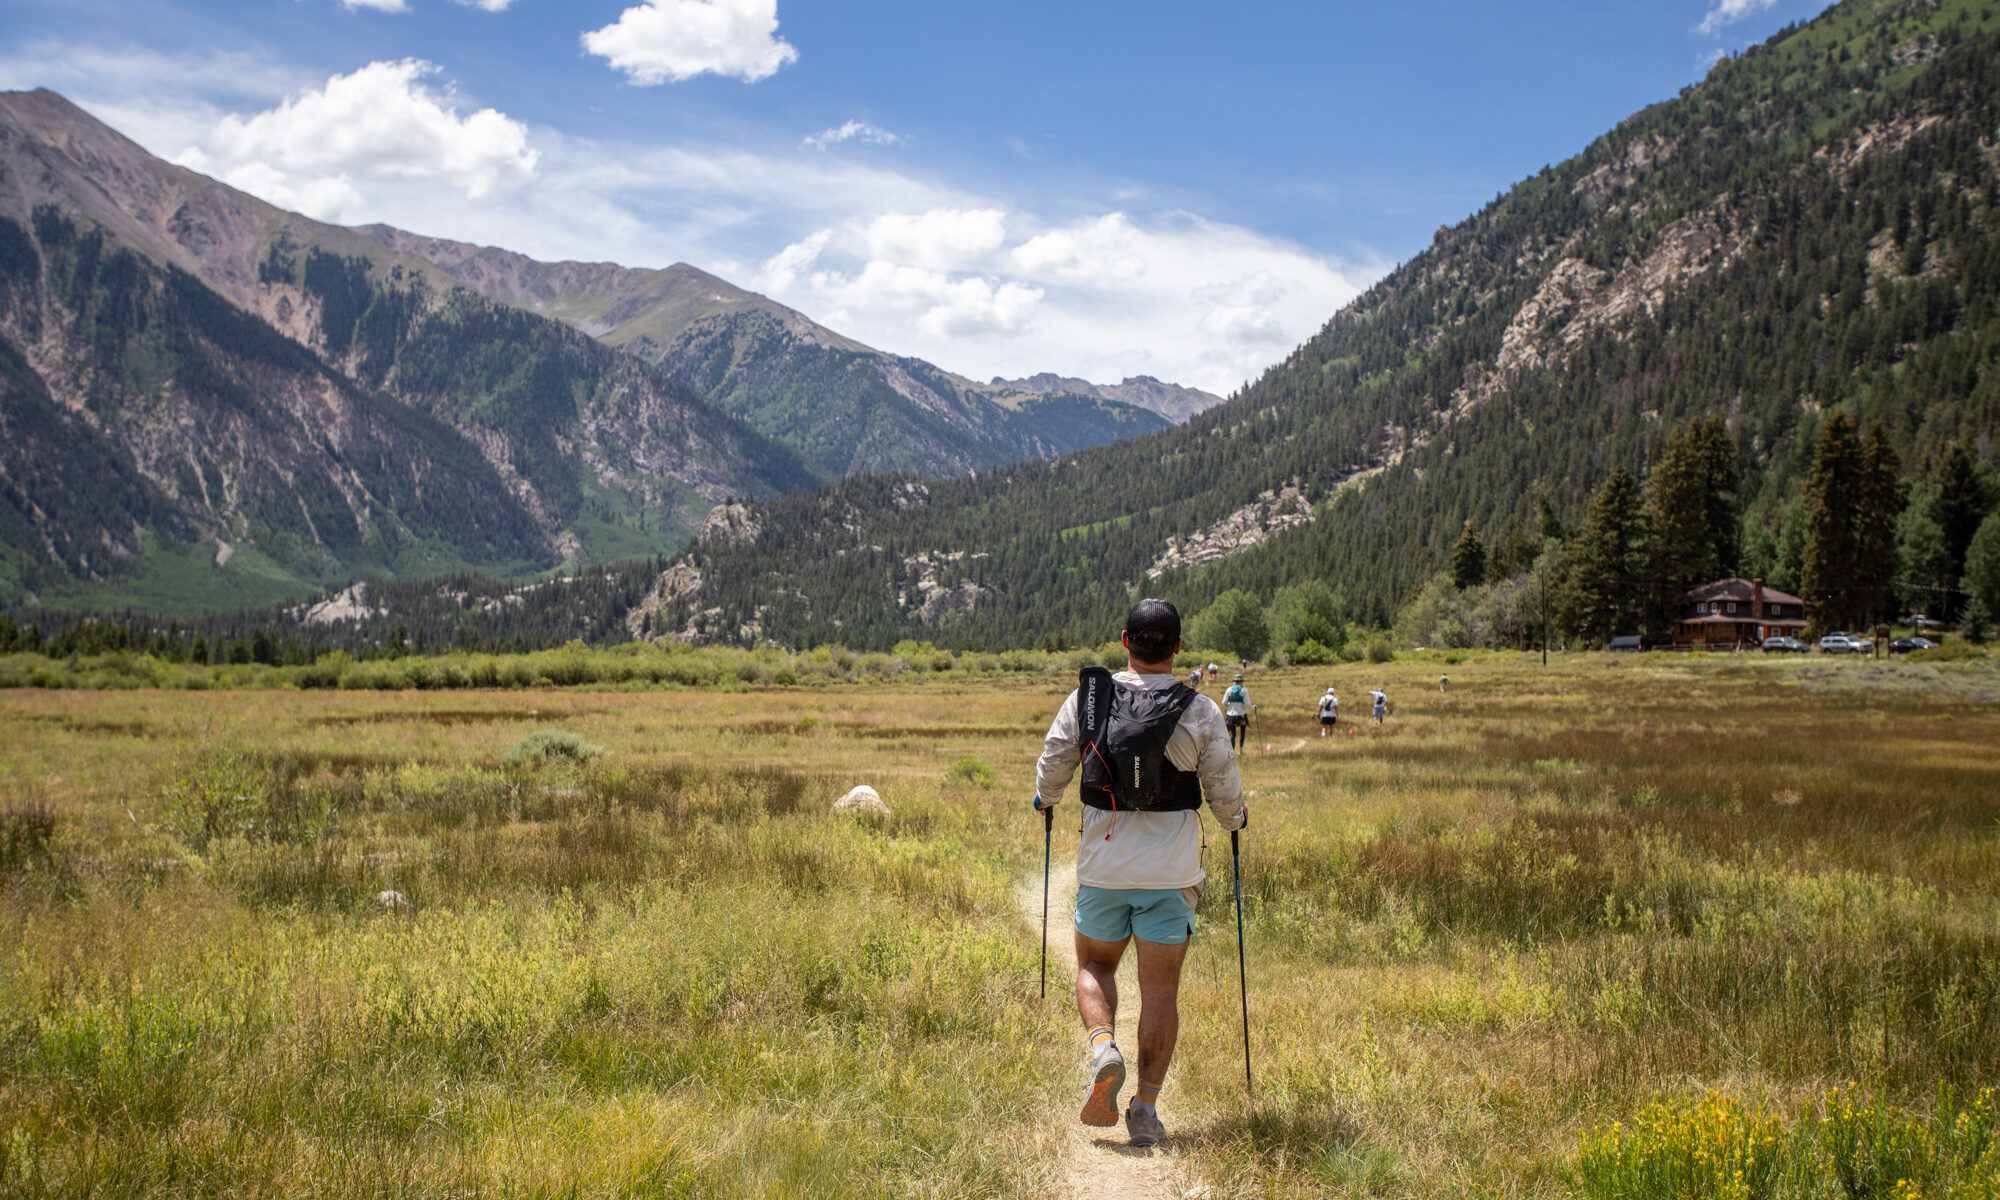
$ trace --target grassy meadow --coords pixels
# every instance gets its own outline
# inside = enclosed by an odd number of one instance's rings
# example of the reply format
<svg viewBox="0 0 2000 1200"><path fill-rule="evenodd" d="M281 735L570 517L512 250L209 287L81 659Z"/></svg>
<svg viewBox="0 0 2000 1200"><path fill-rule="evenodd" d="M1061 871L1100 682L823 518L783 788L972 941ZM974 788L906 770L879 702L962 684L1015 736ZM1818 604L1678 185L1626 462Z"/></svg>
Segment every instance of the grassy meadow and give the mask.
<svg viewBox="0 0 2000 1200"><path fill-rule="evenodd" d="M0 1194L11 1196L1046 1196L1067 1194L1082 1045L1062 976L1036 999L1040 823L1026 807L1041 730L1074 676L1051 671L662 690L0 690ZM1211 831L1202 922L1184 990L1182 1046L1161 1105L1171 1136L1159 1156L1179 1195L1970 1197L2000 1195L1993 1084L2000 1081L2000 673L1992 664L1641 657L1493 655L1252 673L1259 713L1243 767L1256 815L1242 843L1257 1094L1244 1097L1226 837ZM833 815L830 802L859 782L881 790L888 818ZM1312 701L1331 682L1347 704L1340 734L1319 739ZM1387 725L1350 727L1377 682L1396 702ZM556 754L508 761L517 742L546 729ZM1074 854L1074 797L1057 822L1056 858Z"/></svg>

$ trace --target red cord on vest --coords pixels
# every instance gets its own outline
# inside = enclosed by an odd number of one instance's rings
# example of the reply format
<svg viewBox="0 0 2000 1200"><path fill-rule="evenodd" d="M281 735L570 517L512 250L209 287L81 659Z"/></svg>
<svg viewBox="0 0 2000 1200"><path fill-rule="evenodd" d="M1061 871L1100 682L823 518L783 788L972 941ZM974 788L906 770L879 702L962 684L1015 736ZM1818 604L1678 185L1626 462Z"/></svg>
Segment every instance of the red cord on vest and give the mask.
<svg viewBox="0 0 2000 1200"><path fill-rule="evenodd" d="M1108 784L1101 789L1110 797L1112 818L1110 828L1103 839L1109 841L1115 829L1117 808L1115 790ZM1111 777L1111 769L1109 763L1105 760L1097 743L1093 741L1090 745L1091 752L1099 758L1100 762L1104 767L1105 777L1108 781Z"/></svg>

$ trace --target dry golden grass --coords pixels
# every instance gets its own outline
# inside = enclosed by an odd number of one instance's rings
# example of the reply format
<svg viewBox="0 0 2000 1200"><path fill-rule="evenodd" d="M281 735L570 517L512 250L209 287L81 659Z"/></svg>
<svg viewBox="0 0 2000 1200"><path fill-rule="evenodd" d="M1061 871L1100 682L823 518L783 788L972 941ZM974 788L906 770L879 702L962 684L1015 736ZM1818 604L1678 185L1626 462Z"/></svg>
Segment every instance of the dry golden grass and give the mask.
<svg viewBox="0 0 2000 1200"><path fill-rule="evenodd" d="M1035 1001L1035 934L1017 900L1039 873L1039 824L1026 807L1040 734L1070 677L1026 674L739 691L0 692L0 943L0 1192L27 1195L1044 1195L1063 1180L1080 1050L1061 982ZM1497 655L1252 674L1260 712L1243 766L1257 818L1243 845L1258 1094L1243 1096L1226 838L1211 835L1202 931L1190 967L1160 1172L1217 1195L1674 1194L1672 1138L1706 1138L1736 1154L1768 1123L1790 1155L1746 1195L1834 1195L1843 1149L1809 1138L1839 1084L1892 1133L2000 1076L2000 719L1989 667L1581 657L1555 663ZM1334 682L1352 716L1377 683L1396 701L1388 724L1320 740L1311 705ZM558 728L606 751L589 761L503 765L517 740ZM832 817L830 800L865 781L894 809L879 823ZM1977 1155L1914 1186L1941 1194L1981 1177ZM1623 1119L1650 1142L1602 1132Z"/></svg>

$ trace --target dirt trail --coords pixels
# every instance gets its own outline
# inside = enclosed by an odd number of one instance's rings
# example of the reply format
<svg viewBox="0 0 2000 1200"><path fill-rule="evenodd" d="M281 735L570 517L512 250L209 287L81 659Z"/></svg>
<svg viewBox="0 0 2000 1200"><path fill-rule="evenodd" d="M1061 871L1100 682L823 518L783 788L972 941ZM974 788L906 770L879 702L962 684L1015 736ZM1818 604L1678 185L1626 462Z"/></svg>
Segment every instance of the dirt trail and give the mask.
<svg viewBox="0 0 2000 1200"><path fill-rule="evenodd" d="M1078 1064L1075 1100L1050 1116L1068 1130L1069 1164L1064 1190L1054 1194L1062 1200L1166 1200L1183 1196L1177 1181L1181 1173L1168 1146L1135 1149L1127 1144L1123 1126L1100 1130L1082 1125L1077 1118L1085 1087L1081 1030L1075 1029ZM1048 1003L1074 1015L1073 986L1075 963L1071 918L1076 886L1074 860L1064 862L1059 854L1052 866L1049 899ZM1124 1039L1135 1041L1137 990L1135 956L1127 953L1118 974L1121 1003L1119 1031ZM1033 878L1016 893L1022 914L1039 937L1042 907L1041 878ZM1127 1100L1136 1080L1136 1058L1127 1058L1132 1070L1120 1104ZM1162 1113L1171 1123L1171 1111Z"/></svg>

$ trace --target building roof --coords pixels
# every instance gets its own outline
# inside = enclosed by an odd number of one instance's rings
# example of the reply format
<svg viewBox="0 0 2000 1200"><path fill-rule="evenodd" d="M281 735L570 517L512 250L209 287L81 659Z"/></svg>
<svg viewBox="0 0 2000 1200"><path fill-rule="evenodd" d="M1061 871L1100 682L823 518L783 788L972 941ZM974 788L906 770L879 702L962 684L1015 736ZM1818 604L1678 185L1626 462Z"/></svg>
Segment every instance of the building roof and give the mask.
<svg viewBox="0 0 2000 1200"><path fill-rule="evenodd" d="M1753 600L1754 581L1738 578L1729 578L1705 584L1689 590L1689 599L1697 603L1734 600L1744 602ZM1804 605L1801 598L1765 585L1763 589L1763 601L1768 604Z"/></svg>

